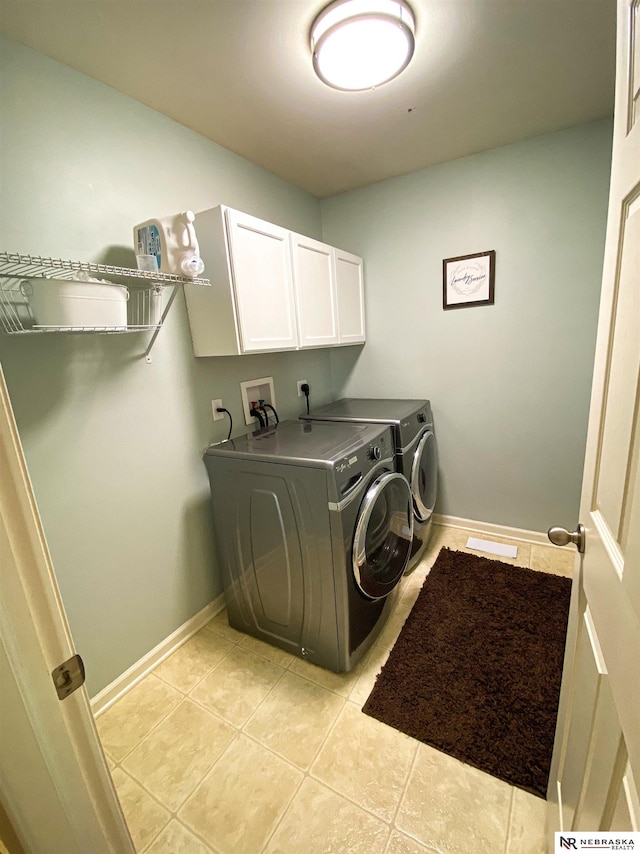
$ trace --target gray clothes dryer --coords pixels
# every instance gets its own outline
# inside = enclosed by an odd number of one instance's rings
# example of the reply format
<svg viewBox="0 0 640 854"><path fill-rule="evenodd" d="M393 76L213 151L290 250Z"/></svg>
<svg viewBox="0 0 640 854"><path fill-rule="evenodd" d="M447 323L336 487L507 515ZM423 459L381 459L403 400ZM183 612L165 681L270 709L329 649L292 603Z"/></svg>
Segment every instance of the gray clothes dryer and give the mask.
<svg viewBox="0 0 640 854"><path fill-rule="evenodd" d="M386 621L411 552L413 521L411 491L404 476L395 471L393 435L388 425L285 421L274 427L209 447L204 457L210 480L215 531L227 602L229 623L234 627L335 672L349 671L366 652Z"/></svg>
<svg viewBox="0 0 640 854"><path fill-rule="evenodd" d="M300 416L305 421L385 424L391 426L393 431L397 470L405 475L410 484L414 511L414 537L411 556L406 572L411 571L421 559L431 534L433 512L437 495L437 451L431 406L428 400L344 398Z"/></svg>

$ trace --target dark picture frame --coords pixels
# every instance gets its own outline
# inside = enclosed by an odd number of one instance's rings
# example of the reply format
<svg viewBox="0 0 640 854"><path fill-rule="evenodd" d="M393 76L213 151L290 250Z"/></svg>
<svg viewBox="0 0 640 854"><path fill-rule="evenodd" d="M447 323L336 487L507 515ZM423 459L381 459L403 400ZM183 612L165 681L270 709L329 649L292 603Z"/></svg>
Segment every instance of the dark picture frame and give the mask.
<svg viewBox="0 0 640 854"><path fill-rule="evenodd" d="M495 271L495 250L460 256L443 260L443 310L483 305L494 305Z"/></svg>

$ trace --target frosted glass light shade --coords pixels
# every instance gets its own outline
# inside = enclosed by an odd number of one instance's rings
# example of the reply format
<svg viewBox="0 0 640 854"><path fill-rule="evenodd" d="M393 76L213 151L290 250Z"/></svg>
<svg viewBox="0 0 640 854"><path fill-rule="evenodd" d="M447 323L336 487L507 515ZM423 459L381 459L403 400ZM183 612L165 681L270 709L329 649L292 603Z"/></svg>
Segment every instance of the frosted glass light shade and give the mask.
<svg viewBox="0 0 640 854"><path fill-rule="evenodd" d="M336 0L321 12L312 25L311 34L311 45L314 69L322 81L334 88L353 91L366 90L386 83L398 75L408 64L413 54L414 46L415 21L410 8L404 0Z"/></svg>

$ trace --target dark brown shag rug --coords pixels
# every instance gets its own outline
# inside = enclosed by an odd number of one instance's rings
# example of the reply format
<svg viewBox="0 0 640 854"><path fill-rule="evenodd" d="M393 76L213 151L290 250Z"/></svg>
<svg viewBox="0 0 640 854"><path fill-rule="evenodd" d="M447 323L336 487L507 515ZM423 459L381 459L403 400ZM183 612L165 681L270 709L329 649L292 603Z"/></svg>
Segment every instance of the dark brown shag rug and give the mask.
<svg viewBox="0 0 640 854"><path fill-rule="evenodd" d="M363 709L365 713L413 737L509 783L544 798L546 794L555 729L572 580L442 548Z"/></svg>

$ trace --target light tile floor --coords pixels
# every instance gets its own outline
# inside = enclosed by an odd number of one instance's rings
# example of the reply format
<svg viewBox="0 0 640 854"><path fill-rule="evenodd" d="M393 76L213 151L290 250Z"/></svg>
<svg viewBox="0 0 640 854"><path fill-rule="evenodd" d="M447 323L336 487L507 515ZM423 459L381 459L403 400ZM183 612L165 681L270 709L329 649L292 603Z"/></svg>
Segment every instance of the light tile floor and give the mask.
<svg viewBox="0 0 640 854"><path fill-rule="evenodd" d="M492 535L435 526L430 548L420 566L404 580L394 612L369 654L353 673L336 675L229 628L223 611L98 719L98 729L138 854L367 854L544 854L545 802L414 740L360 712L441 545L464 551L468 535L514 543ZM571 576L573 552L518 541L518 557L509 562L538 570Z"/></svg>

